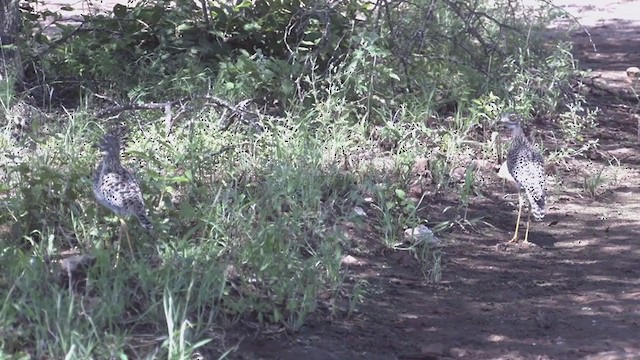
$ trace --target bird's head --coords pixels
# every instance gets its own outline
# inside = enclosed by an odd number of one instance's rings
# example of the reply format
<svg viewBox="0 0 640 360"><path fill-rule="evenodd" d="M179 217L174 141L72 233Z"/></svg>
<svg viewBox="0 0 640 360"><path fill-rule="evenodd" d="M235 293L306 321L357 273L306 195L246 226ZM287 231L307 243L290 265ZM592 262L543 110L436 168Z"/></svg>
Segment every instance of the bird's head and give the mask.
<svg viewBox="0 0 640 360"><path fill-rule="evenodd" d="M120 137L116 134L111 133L107 133L101 140L99 143L94 144L94 147L98 148L102 154L102 155L107 156L119 156L121 148L121 141Z"/></svg>
<svg viewBox="0 0 640 360"><path fill-rule="evenodd" d="M501 124L505 127L511 130L514 130L520 128L520 117L518 114L510 112L506 112L508 113L504 113L500 116L500 120L499 123Z"/></svg>

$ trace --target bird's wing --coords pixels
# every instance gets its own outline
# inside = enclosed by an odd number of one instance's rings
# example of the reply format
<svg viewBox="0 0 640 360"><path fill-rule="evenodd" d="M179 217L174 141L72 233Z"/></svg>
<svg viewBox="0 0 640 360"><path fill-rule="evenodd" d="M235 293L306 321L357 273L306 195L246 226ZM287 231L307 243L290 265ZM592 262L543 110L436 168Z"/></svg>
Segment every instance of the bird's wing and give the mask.
<svg viewBox="0 0 640 360"><path fill-rule="evenodd" d="M122 190L126 193L125 197L131 201L138 202L144 206L144 202L141 189L139 184L134 174L128 171L122 180Z"/></svg>
<svg viewBox="0 0 640 360"><path fill-rule="evenodd" d="M115 211L123 206L123 198L121 190L122 175L114 172L103 174L99 183L97 187L97 195L100 196L107 206L111 208Z"/></svg>

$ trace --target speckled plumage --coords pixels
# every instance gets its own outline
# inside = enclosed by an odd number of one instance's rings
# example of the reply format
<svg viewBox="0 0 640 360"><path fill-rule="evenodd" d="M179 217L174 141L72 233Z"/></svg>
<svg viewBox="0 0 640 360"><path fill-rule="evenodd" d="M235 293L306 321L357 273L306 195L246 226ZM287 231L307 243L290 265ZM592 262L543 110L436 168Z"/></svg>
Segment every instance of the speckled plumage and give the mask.
<svg viewBox="0 0 640 360"><path fill-rule="evenodd" d="M534 148L525 135L520 124L521 119L518 115L511 113L502 115L501 122L512 131L512 139L511 146L507 155L507 167L510 174L516 182L520 199L518 218L519 223L521 209L523 201L520 191L524 190L529 203L529 215L533 214L535 219L539 220L543 218L545 214L545 178L544 161L542 156L538 150ZM527 231L525 237L525 243L528 239L529 219L527 221ZM517 241L518 224L516 224L516 232L512 241Z"/></svg>
<svg viewBox="0 0 640 360"><path fill-rule="evenodd" d="M151 231L153 227L146 214L146 209L139 184L132 172L121 165L121 134L114 132L105 135L99 146L103 156L93 175L93 192L98 202L108 208L121 217L131 215L137 217L143 227Z"/></svg>

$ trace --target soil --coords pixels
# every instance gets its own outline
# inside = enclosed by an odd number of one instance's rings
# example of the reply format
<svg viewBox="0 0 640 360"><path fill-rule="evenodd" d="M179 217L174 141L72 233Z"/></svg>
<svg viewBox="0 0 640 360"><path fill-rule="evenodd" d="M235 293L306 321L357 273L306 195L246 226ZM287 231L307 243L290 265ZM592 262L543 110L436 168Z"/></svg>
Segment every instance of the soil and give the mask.
<svg viewBox="0 0 640 360"><path fill-rule="evenodd" d="M543 221L533 223L529 239L533 244L506 245L515 224L517 198L513 187L496 185L492 194L471 202L469 217L480 216L492 226L459 227L445 238L443 250L442 281L429 284L412 257L390 252L371 256L356 256L349 270L353 280L364 279L368 282L366 299L352 316L311 320L296 334L267 334L263 331L226 332L218 345L239 346L231 359L448 359L640 359L640 140L638 136L638 103L627 99L631 85L625 71L630 66L640 66L640 1L575 1L555 2L569 11L585 27L570 33L574 46L573 54L581 68L594 70L588 77L596 82L587 95L589 109L599 109L598 126L589 133L587 140L598 140L599 146L556 168L549 184L548 212ZM584 180L594 177L603 174L603 183L590 194ZM434 214L441 213L446 203L430 204ZM540 137L552 139L553 135L540 129ZM550 33L565 28L568 23L559 23ZM555 144L560 147L577 148L569 144Z"/></svg>
<svg viewBox="0 0 640 360"><path fill-rule="evenodd" d="M549 184L548 212L543 221L532 223L530 244L505 245L512 234L516 213L514 187L496 186L491 192L471 201L469 217L482 216L487 225L457 227L444 238L441 282L435 283L426 281L417 262L405 253L382 252L375 255L352 255L348 281L367 280L365 299L351 316L324 316L322 310L295 334L251 328L248 323L234 330L211 332L216 339L202 350L204 358L215 358L214 349L238 347L228 359L280 359L284 360L371 359L640 359L640 142L638 135L638 102L627 100L616 92L630 90L630 83L625 72L628 67L640 65L640 1L573 1L557 2L578 19L584 27L572 33L573 53L580 67L592 69L591 79L599 83L588 93L589 109L600 109L597 126L588 135L588 140L599 140L599 147L557 167ZM594 196L585 189L585 179L594 177L601 171L604 177ZM447 199L430 204L434 214L441 213ZM537 137L554 139L550 131L541 130ZM556 30L568 25L558 22ZM555 144L576 149L572 144Z"/></svg>

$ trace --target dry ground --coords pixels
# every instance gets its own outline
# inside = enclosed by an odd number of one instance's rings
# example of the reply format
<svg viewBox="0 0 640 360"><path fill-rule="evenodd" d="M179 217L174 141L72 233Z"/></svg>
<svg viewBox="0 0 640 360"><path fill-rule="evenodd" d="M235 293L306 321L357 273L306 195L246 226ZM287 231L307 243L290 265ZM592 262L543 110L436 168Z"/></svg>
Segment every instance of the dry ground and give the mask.
<svg viewBox="0 0 640 360"><path fill-rule="evenodd" d="M624 70L630 66L640 66L640 1L563 1L563 5L580 20L592 36L578 30L573 34L574 54L582 67L594 69L601 88L590 95L590 107L600 107L599 126L588 135L600 141L600 151L590 153L590 158L578 159L558 168L549 190L550 195L548 217L533 226L531 237L536 246L497 246L510 237L515 218L514 195L505 200L502 195L514 192L509 187L496 186L494 195L473 201L470 209L495 227L479 226L466 232L460 229L447 236L443 259L442 281L436 285L427 283L416 263L410 258L389 253L357 259L359 264L350 266L353 281L365 278L369 283L366 301L351 318L316 318L294 335L270 334L245 328L211 334L217 337L205 358L215 358L214 349L239 345L238 351L229 356L233 359L447 359L640 359L640 143L637 136L637 121L632 115L639 103L619 98L606 90L607 86L626 87ZM584 190L583 179L602 170L606 180L594 199ZM436 200L432 205L435 214L445 206ZM540 131L539 137L550 138L552 134Z"/></svg>

